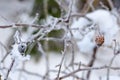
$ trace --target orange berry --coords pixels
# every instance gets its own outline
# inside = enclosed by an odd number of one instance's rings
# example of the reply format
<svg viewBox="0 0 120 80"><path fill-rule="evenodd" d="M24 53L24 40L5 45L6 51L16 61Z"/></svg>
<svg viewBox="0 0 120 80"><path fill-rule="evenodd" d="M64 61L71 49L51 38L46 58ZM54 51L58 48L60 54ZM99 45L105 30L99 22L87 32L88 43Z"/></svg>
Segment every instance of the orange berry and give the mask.
<svg viewBox="0 0 120 80"><path fill-rule="evenodd" d="M98 35L97 37L96 35L95 41L98 46L101 46L104 42L104 36L102 35Z"/></svg>

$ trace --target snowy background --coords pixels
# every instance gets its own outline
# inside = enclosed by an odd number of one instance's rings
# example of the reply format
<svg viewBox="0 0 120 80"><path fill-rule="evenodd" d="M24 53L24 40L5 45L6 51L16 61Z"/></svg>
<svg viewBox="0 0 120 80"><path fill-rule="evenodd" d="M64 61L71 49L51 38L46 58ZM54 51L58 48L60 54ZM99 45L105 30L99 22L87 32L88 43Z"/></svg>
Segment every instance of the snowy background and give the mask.
<svg viewBox="0 0 120 80"><path fill-rule="evenodd" d="M81 69L91 68L98 67L96 68L107 66L114 68L119 68L115 70L107 68L103 69L91 70L89 78L86 78L86 74L88 74L89 70L75 72L69 76L62 79L63 80L120 80L120 54L119 56L120 50L120 26L119 5L116 3L119 3L119 0L106 0L102 2L102 0L98 1L99 0L86 0L86 2L77 0L64 0L65 1L57 0L56 1L59 5L61 9L61 15L59 18L54 16L46 11L49 3L51 5L50 0L39 0L44 3L45 13L45 17L41 18L42 10L37 10L39 15L31 16L31 14L34 10L35 5L37 5L35 0L0 0L0 27L13 24L11 28L0 28L0 60L2 60L7 53L10 53L6 58L3 63L0 63L0 75L3 77L0 79L4 80L4 79L8 73L8 80L55 80L56 77L58 77L60 67L61 65L61 72L59 76L60 77L64 76L75 71L75 70L79 70L79 65ZM18 50L19 45L26 43L28 42L32 44L29 45L35 45L31 43L36 42L37 46L35 50L38 49L39 53L39 56L31 55L27 54L26 56L21 55L19 48ZM52 45L47 45L49 40L56 41L53 43L57 43L57 46L64 44L64 45L60 51L48 50L50 46L51 47L57 47ZM60 34L63 36L58 37L57 33L53 33L52 36L54 35L58 38L49 38L47 34L53 30L61 30L65 30ZM96 36L101 36L101 34L104 38L104 42L99 47L95 42ZM97 50L94 61L92 66L88 65L93 58L94 49L97 45ZM27 30L24 32L24 25L22 28L14 24L21 24L23 23L28 24ZM32 27L31 24L39 25L43 25L46 27L40 28ZM56 8L51 7L54 13L57 11ZM15 60L14 64L10 70L11 63ZM45 40L45 43L40 42L41 40ZM39 58L36 62L35 58ZM49 1L47 4L46 5L46 1ZM36 30L36 34L33 34ZM60 42L61 39L64 42ZM114 4L109 4L112 2ZM31 51L30 53L35 53ZM113 58L113 62L111 61ZM106 72L111 71L108 73ZM63 9L63 15L62 13ZM37 8L40 9L42 8Z"/></svg>

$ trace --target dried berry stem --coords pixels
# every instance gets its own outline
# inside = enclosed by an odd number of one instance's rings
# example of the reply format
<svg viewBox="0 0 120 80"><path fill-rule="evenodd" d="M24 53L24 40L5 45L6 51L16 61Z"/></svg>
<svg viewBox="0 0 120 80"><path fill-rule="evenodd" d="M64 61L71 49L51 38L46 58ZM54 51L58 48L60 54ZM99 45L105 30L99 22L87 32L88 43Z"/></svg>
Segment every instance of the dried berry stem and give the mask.
<svg viewBox="0 0 120 80"><path fill-rule="evenodd" d="M95 61L98 48L99 47L95 46L93 51L94 51L92 56L92 60L89 62L88 66L91 67L92 67ZM91 70L89 70L87 74L87 80L89 80L90 74L91 74Z"/></svg>

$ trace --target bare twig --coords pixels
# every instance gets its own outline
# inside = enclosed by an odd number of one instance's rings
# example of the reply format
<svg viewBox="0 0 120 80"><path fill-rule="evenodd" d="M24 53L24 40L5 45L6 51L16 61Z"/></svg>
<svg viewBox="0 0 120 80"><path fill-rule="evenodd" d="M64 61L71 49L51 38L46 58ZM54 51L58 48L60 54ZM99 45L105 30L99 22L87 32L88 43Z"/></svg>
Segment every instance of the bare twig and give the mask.
<svg viewBox="0 0 120 80"><path fill-rule="evenodd" d="M68 22L69 19L70 21L71 14L72 12L73 0L71 0L71 2L69 6L68 16L67 17L66 21Z"/></svg>
<svg viewBox="0 0 120 80"><path fill-rule="evenodd" d="M109 10L109 8L105 5L104 4L101 0L100 3L101 7L107 10Z"/></svg>
<svg viewBox="0 0 120 80"><path fill-rule="evenodd" d="M21 71L29 75L36 76L42 78L43 78L43 76L37 73L31 72L25 69L18 69L15 71Z"/></svg>
<svg viewBox="0 0 120 80"><path fill-rule="evenodd" d="M72 55L71 57L72 57L70 64L72 67L74 71L74 66L75 54L74 44L71 42Z"/></svg>
<svg viewBox="0 0 120 80"><path fill-rule="evenodd" d="M11 62L10 68L9 68L6 76L4 80L7 80L10 72L11 72L13 66L15 61L15 59L13 59L12 64Z"/></svg>
<svg viewBox="0 0 120 80"><path fill-rule="evenodd" d="M102 66L100 67L90 67L82 68L75 70L72 72L71 72L66 75L62 76L59 78L60 80L68 77L78 72L83 71L95 70L108 69L108 68L114 70L120 70L120 67L114 67L106 66Z"/></svg>
<svg viewBox="0 0 120 80"><path fill-rule="evenodd" d="M6 59L9 54L9 52L6 53L8 54L4 54L6 55L2 58L1 63L3 63L5 59Z"/></svg>
<svg viewBox="0 0 120 80"><path fill-rule="evenodd" d="M25 62L23 62L22 67L22 69L19 74L18 80L21 80L22 72L23 74L22 70L24 70L25 66Z"/></svg>
<svg viewBox="0 0 120 80"><path fill-rule="evenodd" d="M96 45L93 51L92 58L93 59L89 62L88 66L91 67L92 67L95 61L98 48ZM87 74L87 79L89 80L90 74L91 74L91 70L89 70Z"/></svg>
<svg viewBox="0 0 120 80"><path fill-rule="evenodd" d="M16 24L4 25L0 26L0 28L7 28L14 27L14 25L18 27L34 27L39 29L44 28L46 28L46 26L44 25L30 24L18 23L14 23Z"/></svg>
<svg viewBox="0 0 120 80"><path fill-rule="evenodd" d="M94 0L89 0L91 1L88 0L88 3L92 11L96 10L95 9L94 5L93 4Z"/></svg>
<svg viewBox="0 0 120 80"><path fill-rule="evenodd" d="M78 72L83 71L93 70L97 70L108 69L108 68L112 70L120 70L120 67L115 67L105 66L102 66L98 67L91 67L81 68L77 68L79 69L72 71L74 72L67 73L66 75L59 77L60 80L68 77L73 75ZM36 73L30 72L24 69L25 70L19 69L16 70L21 71L22 71L29 74L30 75L34 75L39 77L43 77L43 76ZM8 68L3 67L5 68L0 68L0 70L6 70Z"/></svg>
<svg viewBox="0 0 120 80"><path fill-rule="evenodd" d="M48 56L44 51L42 48L41 44L39 42L37 43L38 45L38 50L42 53L45 58L46 62L46 79L48 80L49 78L49 61Z"/></svg>
<svg viewBox="0 0 120 80"><path fill-rule="evenodd" d="M59 66L58 74L57 75L56 80L59 80L59 76L61 71L61 69L65 56L65 52L62 52L62 58L60 63Z"/></svg>
<svg viewBox="0 0 120 80"><path fill-rule="evenodd" d="M108 68L107 71L107 80L109 80L110 72L110 68L109 67L111 67L113 62L117 55L114 55L111 60Z"/></svg>
<svg viewBox="0 0 120 80"><path fill-rule="evenodd" d="M61 80L59 78L62 66L65 56L67 47L67 42L65 38L64 40L64 51L62 53L62 57L61 61L59 65L59 70L57 75L56 80Z"/></svg>
<svg viewBox="0 0 120 80"><path fill-rule="evenodd" d="M4 57L2 58L1 62L2 64L7 56L8 56L9 52L7 51L9 51L7 47L3 44L0 42L0 45L5 49L6 53Z"/></svg>
<svg viewBox="0 0 120 80"><path fill-rule="evenodd" d="M83 78L78 77L80 76L74 75L70 75L73 77L79 80L81 80ZM58 70L50 70L50 72L57 73L58 73ZM63 71L61 71L61 73L67 75L65 74L69 74L67 72ZM83 80L84 80L85 79L83 79Z"/></svg>
<svg viewBox="0 0 120 80"><path fill-rule="evenodd" d="M111 9L114 9L114 6L112 0L107 0L109 5Z"/></svg>
<svg viewBox="0 0 120 80"><path fill-rule="evenodd" d="M114 60L120 52L119 48L120 48L119 42L118 44L115 39L114 42L115 45L113 50L114 54L113 52L114 55L110 61L109 65L107 66L111 67ZM108 67L107 72L107 80L109 80L110 73L110 69Z"/></svg>
<svg viewBox="0 0 120 80"><path fill-rule="evenodd" d="M29 75L38 77L42 78L45 77L37 73L31 72L25 69L17 69L14 71L21 71ZM3 67L5 68L0 68L0 70L8 70L8 68L7 68Z"/></svg>

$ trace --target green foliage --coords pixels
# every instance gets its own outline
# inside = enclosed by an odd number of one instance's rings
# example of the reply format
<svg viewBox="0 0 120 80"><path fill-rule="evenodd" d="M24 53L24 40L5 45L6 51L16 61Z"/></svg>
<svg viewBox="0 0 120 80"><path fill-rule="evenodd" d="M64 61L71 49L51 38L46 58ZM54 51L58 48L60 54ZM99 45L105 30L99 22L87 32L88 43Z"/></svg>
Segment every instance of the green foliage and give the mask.
<svg viewBox="0 0 120 80"><path fill-rule="evenodd" d="M50 40L46 42L49 43L47 45L48 49L46 51L46 45L45 47L46 40L40 40L40 42L44 51L47 52L48 51L61 52L63 49L63 45L64 47L63 42L64 41L54 41ZM27 51L26 49L26 54L30 54L35 60L35 61L39 61L41 55L42 55L38 50L37 42L35 40L35 42L29 45ZM64 30L62 29L58 30L54 30L50 32L50 33L45 36L47 37L59 38L63 38L62 37L64 33ZM35 34L39 31L37 30L32 33Z"/></svg>
<svg viewBox="0 0 120 80"><path fill-rule="evenodd" d="M36 62L39 61L39 60L41 56L40 52L38 51L38 47L35 41L34 43L30 44L27 49L26 52L26 54L30 54L35 60Z"/></svg>
<svg viewBox="0 0 120 80"><path fill-rule="evenodd" d="M55 0L48 0L48 13L53 16L56 17L60 17L61 11L58 4L57 4Z"/></svg>
<svg viewBox="0 0 120 80"><path fill-rule="evenodd" d="M59 30L54 30L49 33L48 36L49 37L61 38L63 36L64 32L65 31L61 29Z"/></svg>
<svg viewBox="0 0 120 80"><path fill-rule="evenodd" d="M48 49L47 51L62 52L60 51L63 50L63 41L56 41L51 40L47 41L48 45L47 43ZM60 29L61 30L54 30L50 32L47 36L49 38L50 37L54 38L58 38L58 39L63 37L64 33L64 30ZM44 49L44 51L46 46L44 46L44 45L46 41L47 40L43 40L39 41L41 42Z"/></svg>
<svg viewBox="0 0 120 80"><path fill-rule="evenodd" d="M45 6L44 1L45 0L35 0L35 1L32 13L32 14L30 15L35 16L36 13L39 13L39 22L41 19L45 19L46 18L46 14L44 4ZM54 0L47 0L47 16L48 14L55 17L60 17L61 13L60 7L59 7L58 3Z"/></svg>
<svg viewBox="0 0 120 80"><path fill-rule="evenodd" d="M52 51L60 53L62 50L63 52L63 46L64 48L63 41L49 41L48 43L49 47L49 51Z"/></svg>
<svg viewBox="0 0 120 80"><path fill-rule="evenodd" d="M61 15L61 10L58 4L55 0L48 0L46 1L47 3L46 2L47 6L46 10L45 8L45 0L35 0L35 1L31 15L31 16L35 16L37 12L38 14L39 12L38 22L36 23L40 23L42 20L46 19L47 15L52 15L50 16L56 17L60 17ZM62 49L63 51L63 41L47 41L47 45L48 49L46 50L46 45L45 47L46 41L47 40L42 40L38 41L40 42L42 46L46 53L46 51L51 51L60 52ZM40 58L40 54L42 54L38 51L38 47L36 43L32 43L34 44L30 44L34 46L30 47L32 46L29 46L27 51L31 54L29 55L32 55L33 59L34 57L37 62ZM62 30L54 30L49 33L45 35L47 36L44 37L48 37L61 38L63 35L64 31ZM40 30L36 30L32 33L35 34ZM47 14L46 13L47 11ZM32 51L29 51L30 50Z"/></svg>
<svg viewBox="0 0 120 80"><path fill-rule="evenodd" d="M61 52L62 49L63 51L63 41L49 41L48 43L49 47L49 50L52 51ZM48 35L48 37L61 38L62 38L64 34L64 30L60 29L61 30L55 30L51 31Z"/></svg>

